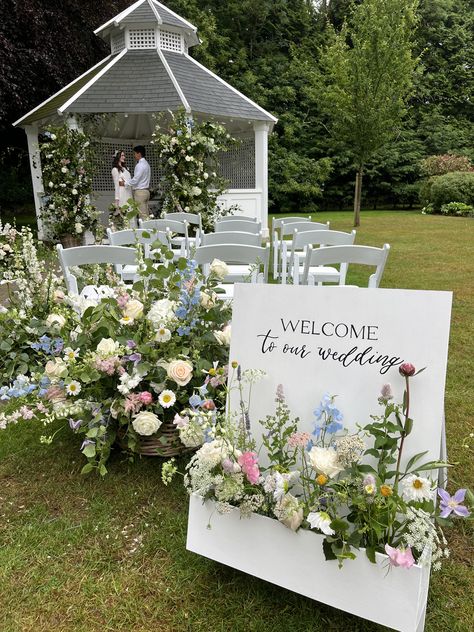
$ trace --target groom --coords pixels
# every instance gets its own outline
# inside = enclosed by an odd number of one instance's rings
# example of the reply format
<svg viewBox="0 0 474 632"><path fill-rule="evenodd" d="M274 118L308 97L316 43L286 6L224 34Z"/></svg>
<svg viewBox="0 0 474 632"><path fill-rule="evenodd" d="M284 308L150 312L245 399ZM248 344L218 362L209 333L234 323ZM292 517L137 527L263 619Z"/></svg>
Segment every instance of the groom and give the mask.
<svg viewBox="0 0 474 632"><path fill-rule="evenodd" d="M133 148L136 163L134 171L134 176L127 182L125 182L126 185L130 185L133 189L133 196L139 207L140 218L145 219L149 217L149 208L148 204L150 197L150 179L151 173L150 166L145 157L145 149L141 144Z"/></svg>

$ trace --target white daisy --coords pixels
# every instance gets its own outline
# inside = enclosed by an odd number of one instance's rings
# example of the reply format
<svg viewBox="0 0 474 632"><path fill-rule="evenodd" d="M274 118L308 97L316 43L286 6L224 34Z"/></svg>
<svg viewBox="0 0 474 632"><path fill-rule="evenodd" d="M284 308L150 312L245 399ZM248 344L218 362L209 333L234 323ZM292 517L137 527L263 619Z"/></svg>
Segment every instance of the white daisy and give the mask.
<svg viewBox="0 0 474 632"><path fill-rule="evenodd" d="M172 406L176 401L176 397L173 391L169 390L166 390L162 391L158 398L158 400L160 404L163 408L168 408Z"/></svg>
<svg viewBox="0 0 474 632"><path fill-rule="evenodd" d="M411 475L402 481L404 499L408 501L415 501L420 502L424 500L431 500L433 497L432 483L429 479L413 475Z"/></svg>
<svg viewBox="0 0 474 632"><path fill-rule="evenodd" d="M75 350L70 347L68 347L64 349L64 360L67 362L73 362L78 356L80 349L75 349Z"/></svg>
<svg viewBox="0 0 474 632"><path fill-rule="evenodd" d="M122 324L129 325L133 324L134 320L132 317L124 315L119 321Z"/></svg>
<svg viewBox="0 0 474 632"><path fill-rule="evenodd" d="M79 382L77 381L71 381L70 383L66 385L66 391L68 395L70 395L75 396L79 394L81 390L81 386Z"/></svg>
<svg viewBox="0 0 474 632"><path fill-rule="evenodd" d="M155 340L158 342L166 342L170 340L171 338L171 334L170 330L166 328L163 324L160 324L160 325L155 336Z"/></svg>
<svg viewBox="0 0 474 632"><path fill-rule="evenodd" d="M326 535L332 535L336 532L330 527L332 520L328 513L324 512L312 512L307 515L307 520L310 525L312 529L317 529L321 531Z"/></svg>

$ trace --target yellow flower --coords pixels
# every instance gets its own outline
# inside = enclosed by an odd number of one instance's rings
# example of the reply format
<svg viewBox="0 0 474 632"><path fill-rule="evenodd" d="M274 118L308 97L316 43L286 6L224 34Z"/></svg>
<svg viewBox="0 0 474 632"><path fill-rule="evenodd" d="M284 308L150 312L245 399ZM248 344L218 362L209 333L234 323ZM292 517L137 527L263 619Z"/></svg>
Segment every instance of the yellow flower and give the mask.
<svg viewBox="0 0 474 632"><path fill-rule="evenodd" d="M387 485L383 485L380 487L380 491L381 493L384 497L388 497L392 495L393 493L391 486Z"/></svg>
<svg viewBox="0 0 474 632"><path fill-rule="evenodd" d="M326 484L328 480L328 478L326 475L322 474L321 474L317 476L316 481L319 484L317 485L321 485L321 486Z"/></svg>

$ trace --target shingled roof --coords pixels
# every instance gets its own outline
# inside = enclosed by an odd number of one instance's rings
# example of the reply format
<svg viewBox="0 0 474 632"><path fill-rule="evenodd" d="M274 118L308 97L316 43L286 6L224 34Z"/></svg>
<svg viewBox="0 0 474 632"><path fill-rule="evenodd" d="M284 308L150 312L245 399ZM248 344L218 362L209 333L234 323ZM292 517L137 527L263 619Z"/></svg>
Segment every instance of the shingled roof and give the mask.
<svg viewBox="0 0 474 632"><path fill-rule="evenodd" d="M181 53L179 48L180 36L189 42L190 32L197 38L195 27L172 12L155 0L140 0L94 32L110 39L117 33L124 33L129 29L146 28L158 44L146 42L142 48L126 44L126 38L124 34L122 48L115 52L111 40L112 54L20 119L13 125L26 125L67 113L116 113L131 114L152 113L184 107L189 112L239 119L274 123L277 119L188 55L186 45L181 43ZM161 43L160 25L166 23L172 28L171 35L177 39L178 51L166 49Z"/></svg>

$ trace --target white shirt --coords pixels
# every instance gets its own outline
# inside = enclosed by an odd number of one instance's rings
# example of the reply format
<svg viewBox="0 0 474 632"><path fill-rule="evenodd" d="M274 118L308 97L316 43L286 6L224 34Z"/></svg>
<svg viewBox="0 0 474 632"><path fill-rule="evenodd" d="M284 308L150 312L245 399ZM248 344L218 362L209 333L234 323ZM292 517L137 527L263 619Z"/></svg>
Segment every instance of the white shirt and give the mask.
<svg viewBox="0 0 474 632"><path fill-rule="evenodd" d="M126 185L133 187L133 189L150 189L150 177L151 173L150 166L146 159L142 157L136 164L134 171L134 176L128 182L126 181Z"/></svg>

